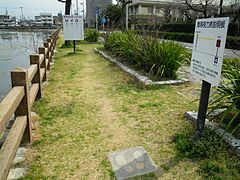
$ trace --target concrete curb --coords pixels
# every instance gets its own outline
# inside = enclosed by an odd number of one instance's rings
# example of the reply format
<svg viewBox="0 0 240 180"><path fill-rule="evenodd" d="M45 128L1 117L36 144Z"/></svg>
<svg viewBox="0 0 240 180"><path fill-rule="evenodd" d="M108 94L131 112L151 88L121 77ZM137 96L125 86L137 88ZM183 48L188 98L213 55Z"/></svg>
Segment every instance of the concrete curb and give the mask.
<svg viewBox="0 0 240 180"><path fill-rule="evenodd" d="M225 131L225 130L221 128L215 123L211 122L207 119L206 119L205 123L207 127L213 130L220 135L224 137L223 138L230 146L232 148L240 155L240 139L237 139L229 133ZM185 115L185 117L189 120L196 122L198 113L196 112L186 112Z"/></svg>
<svg viewBox="0 0 240 180"><path fill-rule="evenodd" d="M138 72L126 66L117 60L103 52L95 48L94 51L95 51L101 55L105 58L118 66L126 72L128 73L147 86L148 85L169 85L180 84L185 83L190 81L187 79L177 80L159 81L153 81L151 80L147 77L142 75Z"/></svg>

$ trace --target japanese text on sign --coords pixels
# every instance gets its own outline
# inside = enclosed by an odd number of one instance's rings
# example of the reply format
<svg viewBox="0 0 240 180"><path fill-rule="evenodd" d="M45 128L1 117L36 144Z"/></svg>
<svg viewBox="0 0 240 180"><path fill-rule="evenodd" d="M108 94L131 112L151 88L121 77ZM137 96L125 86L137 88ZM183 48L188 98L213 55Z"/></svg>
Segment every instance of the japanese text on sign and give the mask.
<svg viewBox="0 0 240 180"><path fill-rule="evenodd" d="M201 19L197 19L195 27L194 41L193 46L192 55L192 59L190 69L192 74L195 75L201 79L206 81L210 83L214 86L218 86L220 82L221 71L222 67L223 59L224 52L228 26L229 18L217 18Z"/></svg>
<svg viewBox="0 0 240 180"><path fill-rule="evenodd" d="M220 20L216 21L201 21L197 22L197 27L200 28L225 28L226 22L226 20Z"/></svg>

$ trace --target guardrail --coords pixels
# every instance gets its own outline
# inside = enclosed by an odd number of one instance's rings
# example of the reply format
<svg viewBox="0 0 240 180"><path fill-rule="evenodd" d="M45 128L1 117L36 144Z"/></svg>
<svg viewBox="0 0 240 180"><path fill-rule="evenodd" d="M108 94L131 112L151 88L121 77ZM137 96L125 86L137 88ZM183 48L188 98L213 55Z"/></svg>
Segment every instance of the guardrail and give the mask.
<svg viewBox="0 0 240 180"><path fill-rule="evenodd" d="M0 138L3 134L4 141L0 149L0 179L2 180L7 179L8 174L11 168L14 158L16 154L17 150L21 143L27 143L31 142L32 138L31 117L31 110L35 100L42 98L42 83L47 80L47 71L50 70L50 66L56 45L60 28L52 33L44 44L44 47L39 47L39 53L30 55L30 67L27 69L21 69L21 68L11 71L12 90L7 94L0 104ZM11 128L7 129L7 125L10 123L10 119L12 122Z"/></svg>

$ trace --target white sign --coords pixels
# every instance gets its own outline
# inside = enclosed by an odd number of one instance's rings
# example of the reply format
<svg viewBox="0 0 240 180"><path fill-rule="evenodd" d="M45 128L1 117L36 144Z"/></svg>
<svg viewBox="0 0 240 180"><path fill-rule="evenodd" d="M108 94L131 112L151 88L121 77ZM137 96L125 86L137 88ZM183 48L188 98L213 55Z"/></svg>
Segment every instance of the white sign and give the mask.
<svg viewBox="0 0 240 180"><path fill-rule="evenodd" d="M63 24L64 36L64 40L84 40L84 29L83 16L77 15L64 15L63 18Z"/></svg>
<svg viewBox="0 0 240 180"><path fill-rule="evenodd" d="M223 18L197 19L195 27L194 43L193 45L191 65L190 67L191 73L195 75L201 79L206 81L210 83L214 86L218 86L220 82L221 71L222 69L223 58L225 46L229 20L228 16Z"/></svg>

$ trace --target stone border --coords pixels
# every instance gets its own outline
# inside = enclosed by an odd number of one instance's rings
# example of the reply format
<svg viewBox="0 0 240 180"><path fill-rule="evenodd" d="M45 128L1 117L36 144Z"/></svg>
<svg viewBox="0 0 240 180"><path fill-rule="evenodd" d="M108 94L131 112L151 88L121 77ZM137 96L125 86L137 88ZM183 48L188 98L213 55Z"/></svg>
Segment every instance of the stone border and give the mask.
<svg viewBox="0 0 240 180"><path fill-rule="evenodd" d="M207 127L213 130L220 135L222 135L224 140L228 143L231 147L232 148L240 155L240 139L237 139L229 133L227 132L223 129L219 127L216 123L212 122L210 122L207 118L205 122L205 123ZM190 111L185 113L185 117L190 120L196 122L198 113L196 112L190 112Z"/></svg>
<svg viewBox="0 0 240 180"><path fill-rule="evenodd" d="M126 72L133 76L138 80L147 86L148 85L167 85L180 84L185 83L190 81L187 79L177 80L159 81L153 81L147 77L143 75L142 75L138 72L126 66L120 62L116 59L108 55L102 51L95 48L94 47L94 51L95 51L101 55L105 58L107 59L118 66Z"/></svg>

